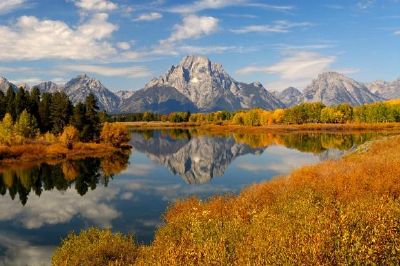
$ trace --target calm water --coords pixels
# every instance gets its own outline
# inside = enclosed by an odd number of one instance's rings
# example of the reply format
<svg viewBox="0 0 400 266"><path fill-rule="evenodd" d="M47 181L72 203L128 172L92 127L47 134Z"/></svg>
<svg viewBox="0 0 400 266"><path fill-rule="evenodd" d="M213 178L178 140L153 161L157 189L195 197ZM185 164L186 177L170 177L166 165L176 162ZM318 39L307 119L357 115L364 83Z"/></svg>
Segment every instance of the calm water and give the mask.
<svg viewBox="0 0 400 266"><path fill-rule="evenodd" d="M217 194L236 193L245 186L288 173L301 166L328 159L337 159L347 151L368 140L379 136L375 134L341 135L315 134L257 135L236 134L215 136L194 131L173 130L159 131L132 132L131 151L124 153L111 155L103 159L89 159L55 164L50 162L33 167L21 166L17 169L0 168L0 265L48 265L52 252L69 231L78 231L89 226L110 227L114 230L133 233L140 242L148 243L152 240L155 228L161 224L161 216L169 204L179 198L195 195L202 198Z"/></svg>

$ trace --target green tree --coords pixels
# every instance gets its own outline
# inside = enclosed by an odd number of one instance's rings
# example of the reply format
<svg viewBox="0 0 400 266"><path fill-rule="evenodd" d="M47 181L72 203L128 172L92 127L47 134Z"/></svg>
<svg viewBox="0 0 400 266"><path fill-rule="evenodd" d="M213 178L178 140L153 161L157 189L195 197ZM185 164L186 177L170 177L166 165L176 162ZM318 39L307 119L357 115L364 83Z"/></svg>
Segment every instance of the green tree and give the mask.
<svg viewBox="0 0 400 266"><path fill-rule="evenodd" d="M5 116L6 112L7 103L5 94L0 89L0 119L1 119Z"/></svg>
<svg viewBox="0 0 400 266"><path fill-rule="evenodd" d="M35 117L38 122L40 120L39 113L39 107L41 94L39 89L36 87L34 87L29 94L29 107L28 112Z"/></svg>
<svg viewBox="0 0 400 266"><path fill-rule="evenodd" d="M50 119L52 126L52 132L58 134L62 132L64 127L69 123L72 112L73 107L71 102L68 97L64 92L55 92L52 97L52 99L50 107Z"/></svg>
<svg viewBox="0 0 400 266"><path fill-rule="evenodd" d="M84 129L84 133L83 140L85 141L89 141L98 140L100 135L101 125L100 119L98 114L99 108L97 104L97 101L94 95L95 94L90 93L86 98L85 103L85 109L86 107L85 115L86 125Z"/></svg>
<svg viewBox="0 0 400 266"><path fill-rule="evenodd" d="M15 92L12 86L10 84L6 94L6 105L7 103L6 109L6 113L10 114L14 121L16 119L17 115L16 116L15 101Z"/></svg>
<svg viewBox="0 0 400 266"><path fill-rule="evenodd" d="M86 108L85 104L81 103L77 103L73 109L73 114L71 118L71 123L79 132L79 137L82 141L84 139L84 135L82 134L85 134L84 130L86 125L87 124L85 114L86 116Z"/></svg>
<svg viewBox="0 0 400 266"><path fill-rule="evenodd" d="M17 117L25 110L29 108L29 101L28 96L24 88L20 87L18 90L18 91L15 96L15 112Z"/></svg>
<svg viewBox="0 0 400 266"><path fill-rule="evenodd" d="M52 99L52 94L48 93L44 93L41 98L41 100L38 107L38 118L39 116L38 122L40 129L42 133L50 131L52 128L51 113L50 111Z"/></svg>

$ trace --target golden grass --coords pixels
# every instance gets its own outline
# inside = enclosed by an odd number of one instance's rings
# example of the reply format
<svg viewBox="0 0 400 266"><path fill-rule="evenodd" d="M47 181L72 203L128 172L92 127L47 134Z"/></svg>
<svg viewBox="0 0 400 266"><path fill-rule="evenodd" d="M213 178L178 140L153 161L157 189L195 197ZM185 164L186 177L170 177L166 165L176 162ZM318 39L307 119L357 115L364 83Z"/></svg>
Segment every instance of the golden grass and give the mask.
<svg viewBox="0 0 400 266"><path fill-rule="evenodd" d="M245 189L237 196L220 196L204 201L194 198L178 201L169 208L164 217L166 223L156 233L155 239L151 245L138 247L138 253L131 254L136 258L132 265L348 265L400 265L400 135L366 144L356 152L337 161L327 161L314 166L304 167L287 176L251 186ZM75 256L77 251L71 250L66 256Z"/></svg>

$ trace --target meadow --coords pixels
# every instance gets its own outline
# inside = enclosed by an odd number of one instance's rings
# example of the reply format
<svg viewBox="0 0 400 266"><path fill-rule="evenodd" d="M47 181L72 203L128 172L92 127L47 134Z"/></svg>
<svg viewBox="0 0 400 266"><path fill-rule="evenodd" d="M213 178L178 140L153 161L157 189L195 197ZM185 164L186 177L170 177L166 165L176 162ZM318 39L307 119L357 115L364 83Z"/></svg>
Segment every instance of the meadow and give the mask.
<svg viewBox="0 0 400 266"><path fill-rule="evenodd" d="M398 171L400 164L400 136L385 138L364 144L355 152L336 161L328 161L312 166L303 167L287 176L278 177L273 180L253 185L245 189L238 195L227 195L214 197L204 201L195 198L183 199L171 205L164 215L164 223L157 231L153 242L148 245L142 245L135 242L133 236L126 236L106 230L92 228L79 234L71 233L55 252L52 261L53 265L264 265L280 264L291 265L314 265L361 264L398 265L400 261L400 176Z"/></svg>

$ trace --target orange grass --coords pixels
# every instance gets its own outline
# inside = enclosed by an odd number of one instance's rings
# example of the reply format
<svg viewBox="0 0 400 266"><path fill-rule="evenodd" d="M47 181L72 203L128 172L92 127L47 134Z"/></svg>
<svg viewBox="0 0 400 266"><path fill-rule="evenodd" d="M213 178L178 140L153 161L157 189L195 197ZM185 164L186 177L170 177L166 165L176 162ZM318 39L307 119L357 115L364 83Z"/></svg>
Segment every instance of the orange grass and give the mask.
<svg viewBox="0 0 400 266"><path fill-rule="evenodd" d="M164 217L165 224L157 231L154 242L147 246L139 246L132 265L349 265L400 265L400 136L394 136L366 144L356 152L337 161L327 161L314 166L303 167L289 175L248 187L237 196L220 196L204 201L194 198L178 201L169 208ZM67 249L72 258L77 253L65 243L60 249Z"/></svg>

